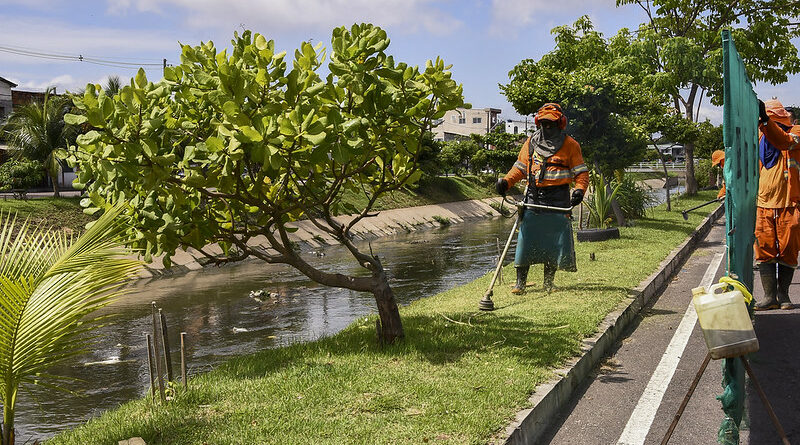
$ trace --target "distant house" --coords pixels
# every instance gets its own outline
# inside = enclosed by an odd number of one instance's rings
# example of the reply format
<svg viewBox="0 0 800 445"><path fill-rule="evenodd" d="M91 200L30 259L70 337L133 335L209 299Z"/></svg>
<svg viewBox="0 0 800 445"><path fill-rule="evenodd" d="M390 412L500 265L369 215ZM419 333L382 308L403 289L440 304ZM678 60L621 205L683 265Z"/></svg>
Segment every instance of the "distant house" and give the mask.
<svg viewBox="0 0 800 445"><path fill-rule="evenodd" d="M45 92L27 91L19 91L12 88L17 88L16 84L4 78L0 77L0 122L8 117L14 109L33 102L44 102ZM76 177L76 172L70 167L65 164L61 164L58 181L61 188L72 188L72 182ZM0 144L0 164L4 163L12 157L15 149L7 145ZM49 189L51 180L45 177L41 186Z"/></svg>
<svg viewBox="0 0 800 445"><path fill-rule="evenodd" d="M533 120L527 117L523 120L517 120L507 119L505 122L505 129L506 133L513 134L529 135L529 133L533 131L534 127Z"/></svg>
<svg viewBox="0 0 800 445"><path fill-rule="evenodd" d="M4 78L0 77L0 120L5 119L11 112L13 108L12 90L10 90L18 85Z"/></svg>
<svg viewBox="0 0 800 445"><path fill-rule="evenodd" d="M676 143L663 143L661 144L657 144L658 149L662 155L671 157L674 161L683 161L685 158L685 150L684 146Z"/></svg>
<svg viewBox="0 0 800 445"><path fill-rule="evenodd" d="M434 139L438 141L448 141L467 138L472 134L478 134L482 135L486 134L499 123L500 109L492 108L472 109L458 108L447 112L443 118L434 123L432 130L434 134Z"/></svg>
<svg viewBox="0 0 800 445"><path fill-rule="evenodd" d="M12 96L13 108L17 108L24 105L34 102L44 102L45 92L29 91L24 91L12 90L11 92Z"/></svg>

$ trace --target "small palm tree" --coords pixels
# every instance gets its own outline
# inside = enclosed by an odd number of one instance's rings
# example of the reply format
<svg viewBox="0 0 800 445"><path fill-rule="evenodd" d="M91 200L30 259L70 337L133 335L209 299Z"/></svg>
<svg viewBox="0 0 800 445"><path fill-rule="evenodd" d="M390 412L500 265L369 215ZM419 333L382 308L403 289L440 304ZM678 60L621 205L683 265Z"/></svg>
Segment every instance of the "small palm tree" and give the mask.
<svg viewBox="0 0 800 445"><path fill-rule="evenodd" d="M14 419L17 396L20 385L39 384L62 389L67 378L49 374L48 370L68 358L85 351L94 339L89 333L95 326L93 312L111 302L121 291L121 285L136 272L140 265L138 261L125 257L125 251L120 248L125 230L118 217L123 207L118 205L106 213L78 238L59 232L48 232L31 228L25 223L16 228L16 218L9 214L0 214L0 380L3 385L0 394L3 407L2 445L13 445L15 440Z"/></svg>
<svg viewBox="0 0 800 445"><path fill-rule="evenodd" d="M55 87L47 88L42 102L32 102L16 109L10 115L4 128L5 135L10 146L17 149L16 155L22 158L42 162L48 175L52 180L54 196L59 197L58 175L60 168L60 162L57 155L58 150L67 148L76 134L76 129L64 123L64 116L72 107L70 96L61 96L55 95Z"/></svg>

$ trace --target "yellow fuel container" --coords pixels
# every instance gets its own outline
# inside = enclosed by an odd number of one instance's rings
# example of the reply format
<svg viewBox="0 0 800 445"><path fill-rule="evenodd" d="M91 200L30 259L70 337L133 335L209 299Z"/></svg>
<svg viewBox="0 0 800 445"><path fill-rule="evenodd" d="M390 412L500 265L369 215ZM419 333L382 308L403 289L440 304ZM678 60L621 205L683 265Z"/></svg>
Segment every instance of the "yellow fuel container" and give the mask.
<svg viewBox="0 0 800 445"><path fill-rule="evenodd" d="M738 290L726 291L728 283L719 283L711 286L707 291L705 287L699 287L692 290L693 296L693 301L709 352L713 359L727 358L740 356L757 351L759 346L742 292Z"/></svg>

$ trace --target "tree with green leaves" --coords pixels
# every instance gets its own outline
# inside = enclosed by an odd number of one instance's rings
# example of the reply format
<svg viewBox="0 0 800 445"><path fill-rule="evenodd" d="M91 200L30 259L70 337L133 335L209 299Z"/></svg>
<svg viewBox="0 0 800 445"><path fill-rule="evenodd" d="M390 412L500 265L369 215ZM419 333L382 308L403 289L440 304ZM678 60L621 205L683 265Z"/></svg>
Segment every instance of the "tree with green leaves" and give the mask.
<svg viewBox="0 0 800 445"><path fill-rule="evenodd" d="M26 223L19 224L10 213L0 214L0 324L0 377L4 386L0 392L3 408L2 445L15 444L15 409L20 386L38 384L66 390L65 383L70 379L51 374L51 369L65 360L86 351L95 339L88 334L97 325L93 323L92 314L112 301L121 291L122 284L134 276L140 265L139 261L128 258L119 246L124 242L126 227L120 215L124 210L124 202L110 209L77 239L60 231L48 232L33 228Z"/></svg>
<svg viewBox="0 0 800 445"><path fill-rule="evenodd" d="M61 166L58 153L68 147L74 140L76 129L64 123L64 117L70 110L72 106L69 96L56 96L54 87L47 89L41 102L35 101L17 108L10 115L4 128L5 138L10 146L15 149L15 156L19 159L25 159L41 162L45 171L51 180L55 197L59 197L59 185L58 176Z"/></svg>
<svg viewBox="0 0 800 445"><path fill-rule="evenodd" d="M321 45L302 44L291 61L262 35L246 31L232 39L232 50L218 51L212 41L197 46L183 45L180 65L166 68L163 81L149 82L142 70L112 98L94 84L75 103L82 113L68 116L70 123L87 125L92 129L78 137L72 159L80 168L78 181L86 185L88 196L84 203L91 211L121 200L131 201L133 247L141 249L146 259L163 254L166 266L177 248L193 247L219 264L254 257L269 263L287 263L317 283L373 294L377 305L379 338L388 343L404 336L398 308L384 268L377 255L363 252L351 240L353 226L374 214L370 211L379 197L419 179L419 152L432 122L463 103L462 87L452 80L448 67L438 58L421 68L398 62L385 52L390 42L385 31L371 24L334 28L326 78L318 73L327 54ZM293 221L305 219L346 247L365 274L348 275L318 269L304 260L290 236ZM348 208L341 200L345 191L365 195L367 203L363 209ZM218 244L223 253L217 256L209 245Z"/></svg>
<svg viewBox="0 0 800 445"><path fill-rule="evenodd" d="M470 169L471 165L471 161L473 157L482 147L470 138L465 138L449 141L444 143L438 155L438 159L440 167L444 173L453 173L459 176Z"/></svg>
<svg viewBox="0 0 800 445"><path fill-rule="evenodd" d="M503 131L494 131L484 135L472 135L473 139L482 147L476 152L471 161L474 168L478 170L489 169L493 171L496 176L507 171L514 163L517 159L521 145L526 135L507 133Z"/></svg>
<svg viewBox="0 0 800 445"><path fill-rule="evenodd" d="M633 37L624 29L612 39L605 39L593 26L589 18L585 16L580 18L571 26L560 26L552 29L557 46L538 60L524 59L509 72L510 82L501 86L502 92L520 114L533 114L546 102L558 102L569 119L568 132L581 144L584 159L603 173L605 177L611 177L613 171L642 160L646 147L646 131L635 122L635 117L647 111L652 100L651 92L640 84L640 67L637 59L625 53Z"/></svg>
<svg viewBox="0 0 800 445"><path fill-rule="evenodd" d="M671 104L690 123L697 122L703 97L709 97L712 104L721 105L723 98L721 30L731 29L738 51L744 62L750 79L756 82L782 83L787 81L788 75L800 72L800 61L796 47L789 41L800 34L800 29L796 21L798 2L791 0L763 0L741 1L703 0L616 0L617 6L636 5L644 11L649 20L639 27L636 42L630 47L647 67L643 82L655 91L669 96ZM697 193L697 185L694 174L695 139L685 140L687 194Z"/></svg>

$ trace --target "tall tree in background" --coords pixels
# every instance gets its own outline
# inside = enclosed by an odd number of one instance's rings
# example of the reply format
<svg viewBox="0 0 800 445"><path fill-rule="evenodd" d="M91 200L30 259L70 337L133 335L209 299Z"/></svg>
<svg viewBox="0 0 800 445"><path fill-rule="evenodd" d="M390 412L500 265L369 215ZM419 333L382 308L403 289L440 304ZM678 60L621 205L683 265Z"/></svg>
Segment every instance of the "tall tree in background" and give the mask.
<svg viewBox="0 0 800 445"><path fill-rule="evenodd" d="M15 109L8 119L7 123L4 128L5 136L9 145L17 150L16 155L22 158L41 162L47 174L51 179L55 198L59 196L59 187L58 174L60 170L59 151L67 148L74 140L76 131L74 127L65 124L64 117L69 111L72 105L69 96L59 96L55 94L55 87L47 89L41 102L35 101Z"/></svg>
<svg viewBox="0 0 800 445"><path fill-rule="evenodd" d="M605 177L611 177L613 171L627 166L642 159L646 150L647 134L644 128L636 122L636 118L651 109L650 103L659 99L640 83L641 68L638 64L640 59L626 53L633 37L625 29L607 41L593 26L589 17L580 17L572 26L562 26L554 28L556 47L537 61L530 59L523 60L509 72L510 82L500 87L514 108L523 115L532 114L546 102L559 102L569 119L568 132L579 141L586 161L602 171Z"/></svg>
<svg viewBox="0 0 800 445"><path fill-rule="evenodd" d="M712 104L721 105L723 91L721 29L731 29L739 53L743 59L751 80L768 82L774 84L786 82L788 75L800 72L800 61L796 47L789 41L800 34L797 21L799 2L790 0L760 0L738 1L708 0L616 0L617 6L634 5L642 8L649 20L639 27L637 39L639 55L643 57L642 63L650 68L644 80L648 86L670 97L674 108L678 110L689 123L696 123L703 96L709 97ZM685 141L687 193L694 194L698 190L694 172L695 139Z"/></svg>

